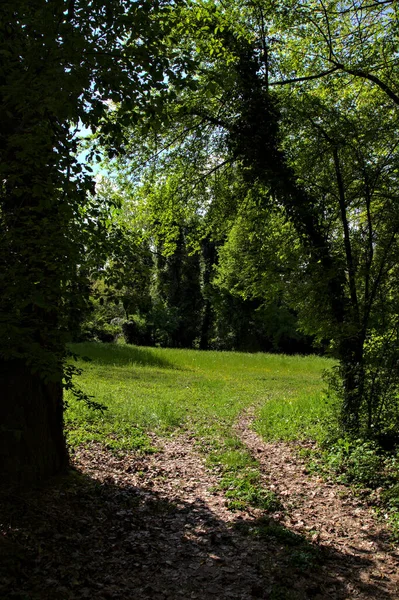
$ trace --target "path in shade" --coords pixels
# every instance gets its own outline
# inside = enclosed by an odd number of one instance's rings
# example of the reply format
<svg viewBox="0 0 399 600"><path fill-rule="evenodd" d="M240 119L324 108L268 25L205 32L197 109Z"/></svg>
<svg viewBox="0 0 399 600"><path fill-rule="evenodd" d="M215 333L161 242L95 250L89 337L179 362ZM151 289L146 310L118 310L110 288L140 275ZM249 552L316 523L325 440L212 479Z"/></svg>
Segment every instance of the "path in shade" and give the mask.
<svg viewBox="0 0 399 600"><path fill-rule="evenodd" d="M340 496L344 488L323 483L320 479L307 475L288 444L265 444L250 428L250 420L243 418L238 425L239 435L261 463L266 487L273 487L287 510L266 516L260 511L228 511L223 493L212 489L218 484L218 473L207 470L204 458L196 449L194 438L187 434L167 439L153 437L153 442L161 451L147 457L127 453L116 456L96 444L76 452L73 463L81 476L57 481L34 493L14 495L4 490L0 498L0 597L9 600L133 600L224 599L247 600L254 598L277 600L335 599L398 600L397 556L391 550L382 530L374 523L369 512L353 498Z"/></svg>

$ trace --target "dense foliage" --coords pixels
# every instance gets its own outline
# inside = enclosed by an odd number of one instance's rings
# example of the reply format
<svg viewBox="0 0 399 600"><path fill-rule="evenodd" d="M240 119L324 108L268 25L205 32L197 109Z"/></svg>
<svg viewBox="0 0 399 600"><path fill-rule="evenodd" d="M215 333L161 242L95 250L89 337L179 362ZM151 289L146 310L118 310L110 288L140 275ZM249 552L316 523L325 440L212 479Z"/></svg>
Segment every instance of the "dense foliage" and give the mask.
<svg viewBox="0 0 399 600"><path fill-rule="evenodd" d="M223 3L194 2L180 8L173 44L191 60L183 90L170 85L172 102L165 102L163 110L129 124L121 139L122 158L116 163L121 179L129 180L130 197L141 198L151 222L170 254L175 250L181 220L196 222L199 239L209 239L218 247L214 270L219 287L242 299L256 301L269 308L277 303L298 315L301 331L328 345L340 362L330 384L342 402L341 423L346 430L381 436L393 435L397 427L397 362L398 358L397 297L398 212L397 195L398 152L396 136L398 115L397 62L397 5L392 2L317 3L312 1L268 4L260 1Z"/></svg>
<svg viewBox="0 0 399 600"><path fill-rule="evenodd" d="M76 129L83 125L95 130L108 113L112 103L117 103L122 114L145 102L149 91L158 90L160 99L166 75L170 81L178 76L178 68L168 72L168 57L163 44L161 32L167 30L168 2L132 2L125 0L105 2L18 0L12 2L6 1L0 5L0 223L0 369L3 386L1 413L3 435L0 451L4 476L33 478L58 469L65 464L65 447L62 437L62 378L66 387L71 388L72 365L65 367L65 343L86 302L87 279L83 257L88 246L97 250L96 262L105 250L102 233L107 211L94 200L94 181L77 159Z"/></svg>
<svg viewBox="0 0 399 600"><path fill-rule="evenodd" d="M80 123L95 129L108 110L109 102L118 102L123 111L142 102L149 88L161 88L165 64L160 43L154 44L154 39L161 26L151 22L154 12L161 18L163 3L132 3L117 0L113 2L67 2L56 0L48 3L19 1L3 2L0 10L2 63L0 76L1 140L1 286L1 353L4 358L22 358L43 375L58 377L64 340L63 334L68 328L70 312L80 310L85 277L79 265L86 244L93 244L102 226L102 210L91 200L94 190L92 178L76 158L76 128Z"/></svg>

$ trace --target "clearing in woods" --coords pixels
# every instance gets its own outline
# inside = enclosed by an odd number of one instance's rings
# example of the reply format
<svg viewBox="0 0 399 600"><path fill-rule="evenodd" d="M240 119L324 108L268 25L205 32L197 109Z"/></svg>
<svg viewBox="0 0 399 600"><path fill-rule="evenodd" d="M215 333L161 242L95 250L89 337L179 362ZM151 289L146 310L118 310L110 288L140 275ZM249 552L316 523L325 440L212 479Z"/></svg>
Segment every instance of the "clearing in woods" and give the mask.
<svg viewBox="0 0 399 600"><path fill-rule="evenodd" d="M346 488L309 473L296 450L298 442L305 446L320 435L320 419L333 409L323 398L321 372L332 363L322 358L150 349L119 345L87 344L73 348L93 361L84 364L81 386L109 409L101 414L71 400L66 419L74 473L37 490L10 496L9 490L2 492L0 560L0 598L26 600L123 599L242 599L261 598L275 600L330 599L395 599L399 597L398 554L386 531L366 505ZM270 433L283 439L270 440Z"/></svg>

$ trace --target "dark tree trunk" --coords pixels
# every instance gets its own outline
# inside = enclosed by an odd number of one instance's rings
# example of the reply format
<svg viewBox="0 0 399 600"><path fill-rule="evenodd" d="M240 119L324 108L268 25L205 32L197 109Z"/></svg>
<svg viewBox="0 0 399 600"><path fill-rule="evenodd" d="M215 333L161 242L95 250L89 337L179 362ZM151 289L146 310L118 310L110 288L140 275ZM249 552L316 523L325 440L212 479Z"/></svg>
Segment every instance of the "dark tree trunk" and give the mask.
<svg viewBox="0 0 399 600"><path fill-rule="evenodd" d="M212 308L211 303L208 298L205 301L205 305L202 323L201 326L201 331L199 349L202 350L209 350L209 334L211 326L212 320Z"/></svg>
<svg viewBox="0 0 399 600"><path fill-rule="evenodd" d="M340 351L340 368L343 385L343 400L341 417L343 426L346 431L354 433L358 433L361 427L361 412L364 401L364 382L365 378L363 348L364 344L361 336L356 336L350 339L346 339L342 341Z"/></svg>
<svg viewBox="0 0 399 600"><path fill-rule="evenodd" d="M62 472L68 465L68 457L63 430L63 406L61 382L44 383L37 374L32 374L27 366L21 361L0 361L1 392L0 415L0 482L21 485L39 481L51 475Z"/></svg>
<svg viewBox="0 0 399 600"><path fill-rule="evenodd" d="M217 254L216 243L207 238L203 240L202 249L202 253L204 262L203 285L203 290L204 306L203 317L201 327L200 342L199 349L205 350L209 349L209 340L212 324L213 326L213 314L211 293L211 281L213 269L217 262L218 255Z"/></svg>
<svg viewBox="0 0 399 600"><path fill-rule="evenodd" d="M334 146L333 155L337 180L341 221L344 233L345 256L343 262L332 252L322 208L318 200L301 185L280 146L279 128L281 119L276 100L265 86L259 74L259 63L252 48L248 47L243 49L237 64L240 110L234 126L230 128L229 142L233 155L241 159L246 168L245 175L249 182L262 180L271 191L273 198L282 205L309 253L313 274L319 273L325 283L323 309L327 308L327 317L335 333L335 341L339 341L336 356L340 362L340 374L343 387L342 424L345 430L357 433L361 427L365 383L364 346L364 335L358 333L361 329L356 285L355 268L349 229L345 193L338 150ZM349 298L346 291L347 273L349 277ZM345 336L345 331L355 332Z"/></svg>

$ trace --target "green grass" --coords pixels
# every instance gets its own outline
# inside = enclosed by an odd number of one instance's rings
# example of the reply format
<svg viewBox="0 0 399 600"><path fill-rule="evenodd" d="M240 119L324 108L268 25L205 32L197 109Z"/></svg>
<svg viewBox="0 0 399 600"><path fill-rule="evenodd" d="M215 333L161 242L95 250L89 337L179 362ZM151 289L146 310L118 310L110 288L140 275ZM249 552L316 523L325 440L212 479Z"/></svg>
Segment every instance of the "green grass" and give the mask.
<svg viewBox="0 0 399 600"><path fill-rule="evenodd" d="M321 372L332 363L324 358L226 352L205 352L190 350L139 348L133 346L95 343L73 344L72 350L81 356L90 358L91 362L79 361L77 365L83 368L83 373L77 380L83 390L109 409L102 414L92 410L67 395L69 407L66 413L66 421L70 443L77 443L91 439L102 440L121 438L121 446L132 444L128 434L131 427L139 431L154 430L160 432L169 432L181 427L194 428L206 437L209 428L230 429L240 412L251 406L260 407L258 426L264 435L269 426L268 407L273 407L273 427L276 431L279 420L279 407L287 420L292 406L298 406L297 415L302 409L303 398L309 397L316 406L322 396ZM304 412L298 419L298 427L303 427Z"/></svg>
<svg viewBox="0 0 399 600"><path fill-rule="evenodd" d="M256 430L266 439L273 440L314 440L319 442L323 441L326 435L326 424L333 419L335 407L331 400L322 393L310 390L306 391L299 390L296 396L285 398L274 398L260 408L255 426Z"/></svg>
<svg viewBox="0 0 399 600"><path fill-rule="evenodd" d="M333 423L334 407L323 393L322 373L334 364L326 358L226 352L213 352L135 347L121 344L86 343L72 345L71 349L82 357L87 356L91 361L77 360L83 371L77 382L85 392L108 409L103 412L93 410L67 393L66 429L68 442L72 450L78 445L98 441L114 451L130 449L147 452L153 451L147 432L154 431L161 435L170 435L183 429L193 432L197 445L207 457L207 465L218 474L218 488L224 491L227 504L231 509L241 509L248 505L260 507L267 512L283 509L279 499L262 485L259 465L237 437L233 427L239 414L252 407L255 413L255 428L265 439L300 440L308 439L317 441L325 450L306 450L309 470L314 465L318 472L334 473L341 482L384 489L380 504L386 519L390 522L395 536L399 539L398 456L383 456L366 441L341 439L334 440L334 429L328 425ZM262 535L277 535L281 531L268 528Z"/></svg>
<svg viewBox="0 0 399 600"><path fill-rule="evenodd" d="M258 463L250 454L239 439L235 436L227 435L221 442L210 444L213 449L209 452L207 461L208 467L216 469L220 475L220 480L217 488L224 491L228 508L234 510L243 508L248 505L260 508L267 512L272 512L282 509L282 505L274 493L266 489L262 485L260 472Z"/></svg>
<svg viewBox="0 0 399 600"><path fill-rule="evenodd" d="M224 490L230 509L241 508L248 504L272 511L280 507L278 499L269 491L262 488L258 463L249 454L234 432L233 426L240 414L253 406L257 415L256 425L265 437L286 437L283 421L289 420L295 406L297 437L303 433L304 423L313 423L315 411L309 411L309 406L318 407L322 402L322 372L332 364L324 358L277 355L148 348L111 344L88 343L71 345L71 349L80 356L91 358L89 363L80 358L77 365L84 369L77 381L83 391L108 408L103 412L95 411L67 394L66 428L70 448L97 440L115 451L129 449L152 451L147 432L154 431L161 435L170 435L183 429L193 431L198 447L208 456L208 466L219 473L219 488ZM303 403L306 398L310 399L307 405Z"/></svg>

